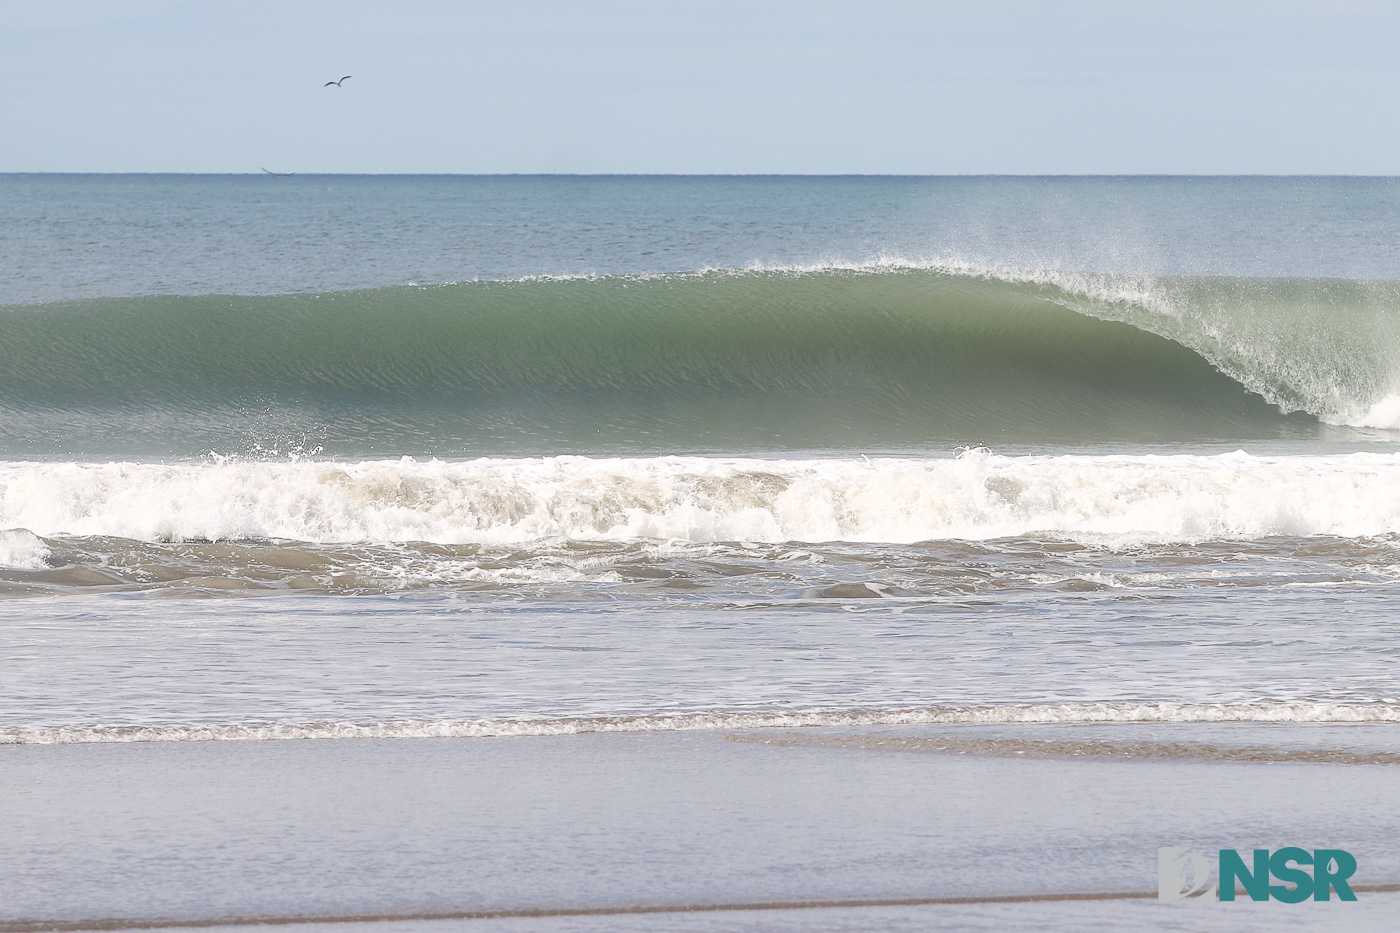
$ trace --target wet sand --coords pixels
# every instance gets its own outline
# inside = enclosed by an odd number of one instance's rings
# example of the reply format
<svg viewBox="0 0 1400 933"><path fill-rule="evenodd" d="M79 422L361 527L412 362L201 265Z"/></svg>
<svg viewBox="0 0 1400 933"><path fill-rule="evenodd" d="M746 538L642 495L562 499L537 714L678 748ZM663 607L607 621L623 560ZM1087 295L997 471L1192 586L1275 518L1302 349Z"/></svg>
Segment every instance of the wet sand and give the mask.
<svg viewBox="0 0 1400 933"><path fill-rule="evenodd" d="M1031 923L1047 929L1388 929L1400 913L1400 855L1393 843L1400 816L1395 726L1213 725L914 727L502 738L156 743L0 747L8 842L0 852L0 931L131 926L376 921L372 929L646 930L1012 928ZM1156 849L1165 845L1217 848L1340 847L1357 856L1356 903L1167 905L1156 902Z"/></svg>

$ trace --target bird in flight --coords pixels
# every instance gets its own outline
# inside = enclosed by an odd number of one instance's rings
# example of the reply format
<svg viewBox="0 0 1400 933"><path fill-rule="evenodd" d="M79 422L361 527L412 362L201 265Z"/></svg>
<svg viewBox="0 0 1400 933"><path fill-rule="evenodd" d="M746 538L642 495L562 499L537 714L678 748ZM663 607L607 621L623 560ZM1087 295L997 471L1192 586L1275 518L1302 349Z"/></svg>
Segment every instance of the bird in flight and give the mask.
<svg viewBox="0 0 1400 933"><path fill-rule="evenodd" d="M342 76L339 80L328 81L323 87L335 86L340 87L343 81L351 77L351 75Z"/></svg>
<svg viewBox="0 0 1400 933"><path fill-rule="evenodd" d="M262 166L261 170L265 173L273 177L284 177L288 175L295 174L293 173L277 173L269 170Z"/></svg>

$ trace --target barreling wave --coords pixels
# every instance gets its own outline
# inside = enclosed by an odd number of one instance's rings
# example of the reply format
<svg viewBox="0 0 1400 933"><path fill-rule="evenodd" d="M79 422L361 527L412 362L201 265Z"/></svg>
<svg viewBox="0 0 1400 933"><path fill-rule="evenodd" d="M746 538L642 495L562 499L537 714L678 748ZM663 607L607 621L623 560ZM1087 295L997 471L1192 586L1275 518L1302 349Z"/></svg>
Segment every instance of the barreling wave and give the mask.
<svg viewBox="0 0 1400 933"><path fill-rule="evenodd" d="M607 733L702 731L793 728L961 724L1146 723L1400 723L1400 706L1386 703L1347 703L1301 701L1289 703L1195 704L1163 703L1105 703L954 706L860 710L816 709L775 712L725 711L686 714L518 719L267 722L102 726L42 726L0 729L0 745L216 741L253 741L362 738L480 738L510 736L549 736Z"/></svg>
<svg viewBox="0 0 1400 933"><path fill-rule="evenodd" d="M87 300L0 311L0 429L11 456L178 455L319 446L337 455L691 451L925 447L959 443L1139 441L1313 436L1321 422L1390 428L1400 424L1400 284L1337 280L1085 277L892 266L489 282L275 297L151 297Z"/></svg>

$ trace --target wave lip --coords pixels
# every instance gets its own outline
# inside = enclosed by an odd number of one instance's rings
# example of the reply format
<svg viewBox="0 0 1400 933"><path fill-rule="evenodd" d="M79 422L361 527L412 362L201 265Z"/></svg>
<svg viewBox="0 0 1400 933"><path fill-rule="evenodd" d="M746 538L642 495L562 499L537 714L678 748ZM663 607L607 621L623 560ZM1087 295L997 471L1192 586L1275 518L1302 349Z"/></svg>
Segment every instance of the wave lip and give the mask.
<svg viewBox="0 0 1400 933"><path fill-rule="evenodd" d="M694 457L485 459L472 461L260 462L219 461L193 464L81 463L0 463L0 527L27 530L6 533L29 562L40 558L33 536L101 536L148 541L288 540L317 543L406 542L497 545L547 540L727 542L843 541L901 543L948 539L982 540L1037 534L1094 542L1162 542L1322 535L1361 537L1400 533L1400 454L1261 457L1246 455L1047 456L1005 457L974 449L954 458L775 460Z"/></svg>
<svg viewBox="0 0 1400 933"><path fill-rule="evenodd" d="M1236 704L1104 703L921 707L889 710L814 710L778 712L723 712L646 716L473 720L399 720L378 722L217 723L173 725L79 726L26 727L0 730L0 744L58 744L378 738L482 738L512 736L552 736L597 733L664 732L819 727L963 724L1108 723L1400 723L1400 705L1389 703L1357 704L1322 702L1262 703Z"/></svg>

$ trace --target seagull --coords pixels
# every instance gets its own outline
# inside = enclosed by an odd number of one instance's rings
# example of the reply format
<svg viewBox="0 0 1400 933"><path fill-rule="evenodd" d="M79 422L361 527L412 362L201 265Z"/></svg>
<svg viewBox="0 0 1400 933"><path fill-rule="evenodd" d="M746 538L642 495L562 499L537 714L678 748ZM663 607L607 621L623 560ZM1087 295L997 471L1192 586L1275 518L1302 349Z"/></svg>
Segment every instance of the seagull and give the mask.
<svg viewBox="0 0 1400 933"><path fill-rule="evenodd" d="M338 80L328 81L323 87L335 86L340 87L343 81L351 77L351 75L346 75Z"/></svg>
<svg viewBox="0 0 1400 933"><path fill-rule="evenodd" d="M296 173L279 173L273 172L263 167L260 169L265 173L273 177L283 177Z"/></svg>

